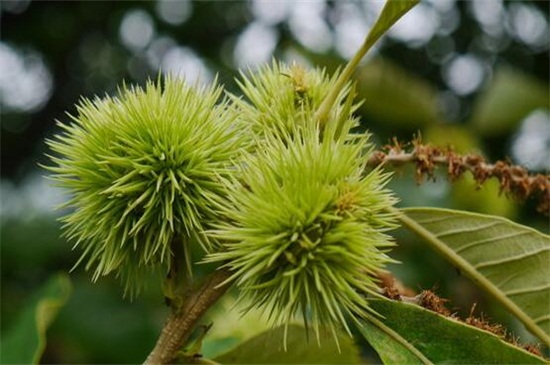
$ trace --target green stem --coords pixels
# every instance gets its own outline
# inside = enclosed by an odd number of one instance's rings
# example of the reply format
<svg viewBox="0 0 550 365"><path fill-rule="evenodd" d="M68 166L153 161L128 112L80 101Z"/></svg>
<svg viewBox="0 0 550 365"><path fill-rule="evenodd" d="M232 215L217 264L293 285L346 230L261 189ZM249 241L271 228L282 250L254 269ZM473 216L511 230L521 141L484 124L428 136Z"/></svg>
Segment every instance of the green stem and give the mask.
<svg viewBox="0 0 550 365"><path fill-rule="evenodd" d="M433 233L429 231L398 209L392 207L387 210L396 215L397 219L408 229L420 237L452 264L460 270L482 289L491 295L503 305L525 325L525 327L550 347L550 336L534 323L532 319L500 290L496 286L477 270L467 261L438 239Z"/></svg>
<svg viewBox="0 0 550 365"><path fill-rule="evenodd" d="M338 96L352 76L360 62L369 50L386 31L409 10L417 4L420 0L387 0L384 8L369 32L360 48L346 66L336 81L334 86L329 92L321 104L316 113L316 117L321 128L326 124L329 114Z"/></svg>
<svg viewBox="0 0 550 365"><path fill-rule="evenodd" d="M191 290L192 282L191 264L188 259L190 255L188 251L188 245L184 244L181 238L174 238L171 243L171 248L172 253L169 272L163 286L164 295L168 305L176 312L183 304L186 300L186 297Z"/></svg>
<svg viewBox="0 0 550 365"><path fill-rule="evenodd" d="M346 84L350 79L361 60L374 43L368 35L362 46L354 56L348 63L338 78L334 86L323 100L319 108L316 113L316 118L319 122L321 128L326 124L330 111L342 89L344 88Z"/></svg>
<svg viewBox="0 0 550 365"><path fill-rule="evenodd" d="M144 364L151 365L172 364L177 355L177 353L187 341L193 329L204 314L228 289L232 285L229 283L225 283L230 276L229 270L221 269L213 273L204 280L199 288L193 291L188 295L180 310L173 310L166 322L159 338L154 348L147 358Z"/></svg>

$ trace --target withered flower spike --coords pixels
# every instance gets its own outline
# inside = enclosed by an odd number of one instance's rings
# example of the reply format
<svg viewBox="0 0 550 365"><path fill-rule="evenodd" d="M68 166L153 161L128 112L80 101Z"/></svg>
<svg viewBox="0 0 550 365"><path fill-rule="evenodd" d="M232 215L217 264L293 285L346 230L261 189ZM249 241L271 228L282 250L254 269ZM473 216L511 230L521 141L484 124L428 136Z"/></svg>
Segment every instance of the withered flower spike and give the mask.
<svg viewBox="0 0 550 365"><path fill-rule="evenodd" d="M496 178L500 185L500 193L504 193L520 201L524 201L530 198L538 201L537 211L546 215L550 214L550 175L532 174L522 166L514 165L506 161L498 161L493 164L487 163L482 156L475 154L462 155L455 153L452 149L437 147L422 143L419 137L410 142L405 144L398 142L394 137L392 144L384 146L381 151L374 151L366 164L370 167L375 167L381 165L390 165L397 166L407 163L412 163L416 164L415 175L416 182L421 184L425 176L429 180L435 180L434 170L439 166L447 166L447 174L450 181L455 181L468 171L471 173L478 187L491 178ZM403 149L403 146L413 146L407 149Z"/></svg>

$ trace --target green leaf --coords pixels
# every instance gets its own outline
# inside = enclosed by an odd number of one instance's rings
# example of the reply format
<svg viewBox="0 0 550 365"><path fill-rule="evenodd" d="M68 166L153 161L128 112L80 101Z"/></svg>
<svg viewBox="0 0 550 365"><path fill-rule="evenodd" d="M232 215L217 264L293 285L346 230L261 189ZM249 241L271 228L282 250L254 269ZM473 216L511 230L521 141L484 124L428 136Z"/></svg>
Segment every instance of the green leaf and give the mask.
<svg viewBox="0 0 550 365"><path fill-rule="evenodd" d="M29 303L24 309L15 324L11 329L2 339L0 347L1 359L1 363L20 364L38 364L46 345L46 331L55 318L59 310L66 302L71 292L71 284L67 275L63 274L59 274L48 281L39 292L37 298Z"/></svg>
<svg viewBox="0 0 550 365"><path fill-rule="evenodd" d="M339 350L330 333L324 337L320 346L311 334L308 342L306 338L305 329L298 325L289 325L286 340L287 351L284 347L284 326L266 331L252 338L230 351L214 359L215 362L230 364L351 364L360 364L359 350L351 337L343 333L338 335Z"/></svg>
<svg viewBox="0 0 550 365"><path fill-rule="evenodd" d="M405 14L417 4L420 0L387 0L387 1L381 13L369 33L365 43L369 45L369 48L394 24Z"/></svg>
<svg viewBox="0 0 550 365"><path fill-rule="evenodd" d="M374 348L385 364L419 364L442 363L469 364L534 364L545 363L544 360L506 342L490 332L484 331L453 319L448 318L413 304L387 300L371 300L371 307L385 318L373 322L363 321L359 331Z"/></svg>
<svg viewBox="0 0 550 365"><path fill-rule="evenodd" d="M504 218L453 210L426 208L410 208L398 213L400 221L409 229L417 234L479 286L502 304L522 322L528 330L541 339L545 344L550 345L550 266L550 237L531 228L517 224Z"/></svg>

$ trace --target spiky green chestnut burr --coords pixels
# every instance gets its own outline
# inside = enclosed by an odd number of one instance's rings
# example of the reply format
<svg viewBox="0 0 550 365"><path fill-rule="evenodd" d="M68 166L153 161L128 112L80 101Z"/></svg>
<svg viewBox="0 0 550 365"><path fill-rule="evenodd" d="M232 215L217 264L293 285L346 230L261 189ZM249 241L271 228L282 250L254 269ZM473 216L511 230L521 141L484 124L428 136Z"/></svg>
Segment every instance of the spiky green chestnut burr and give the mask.
<svg viewBox="0 0 550 365"><path fill-rule="evenodd" d="M395 227L394 217L385 210L397 201L384 187L389 177L377 169L364 175L364 153L369 150L367 136L351 136L347 138L319 138L318 128L306 128L297 133L293 144L282 139L267 138L256 154L248 156L239 180L232 185L229 203L224 207L226 220L213 232L224 244L222 250L208 255L207 261L223 263L233 274L227 281L234 281L250 309L260 307L267 312L274 322L287 324L297 317L301 317L308 328L311 324L318 333L321 324L328 325L334 330L340 325L347 329L345 318L365 315L369 310L366 294L375 292L376 283L374 276L390 259L385 253L393 244L386 231Z"/></svg>
<svg viewBox="0 0 550 365"><path fill-rule="evenodd" d="M296 130L303 128L310 128L318 122L311 117L317 110L325 97L334 86L339 73L329 77L323 70L315 69L308 70L297 64L288 65L273 61L270 67L268 64L249 76L243 75L238 83L246 99L232 96L238 120L243 124L243 128L251 129L260 139L273 135L292 139ZM350 117L359 105L353 102L354 95L352 86L347 86L338 95L334 106L329 113L327 128L347 131L358 124L356 119Z"/></svg>
<svg viewBox="0 0 550 365"><path fill-rule="evenodd" d="M158 271L164 275L171 269L171 260L179 251L186 255L178 260L189 260L190 244L199 244L207 251L212 248L212 241L203 233L211 221L217 219L217 209L224 195L224 181L231 173L233 159L245 143L234 127L232 118L226 111L227 103L217 104L222 88L197 89L169 77L165 81L149 82L144 89L123 87L116 97L82 101L70 124L59 124L63 132L47 142L53 153L53 165L48 167L54 180L71 194L71 199L64 205L72 210L63 219L65 236L74 241L83 250L81 261L86 261L86 268L94 270L93 280L113 272L123 280L128 290L133 291L140 286L140 274L150 271Z"/></svg>

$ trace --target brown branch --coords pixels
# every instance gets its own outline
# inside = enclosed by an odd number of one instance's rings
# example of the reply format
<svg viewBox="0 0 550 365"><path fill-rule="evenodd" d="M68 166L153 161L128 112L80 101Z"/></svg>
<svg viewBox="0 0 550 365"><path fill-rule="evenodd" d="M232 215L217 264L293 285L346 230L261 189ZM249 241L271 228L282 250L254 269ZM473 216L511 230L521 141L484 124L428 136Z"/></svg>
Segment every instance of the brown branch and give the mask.
<svg viewBox="0 0 550 365"><path fill-rule="evenodd" d="M164 326L161 334L154 348L147 358L144 364L152 365L169 364L173 363L179 351L188 339L192 330L205 312L225 293L230 286L229 282L221 286L230 276L229 270L221 269L216 271L206 278L198 289L190 294L188 298L179 311L172 311Z"/></svg>
<svg viewBox="0 0 550 365"><path fill-rule="evenodd" d="M531 174L523 167L499 160L493 164L487 163L482 156L475 154L459 155L449 148L445 149L424 144L418 138L412 142L412 148L408 151L396 141L391 145L385 146L382 151L375 151L368 160L367 164L372 167L383 165L392 165L396 166L408 163L414 163L416 167L415 173L417 182L421 183L425 175L429 179L435 179L434 172L437 166L446 166L448 176L452 182L463 175L466 171L470 171L479 188L488 178L496 178L500 184L500 191L512 196L521 201L532 198L538 201L537 211L548 215L550 210L550 175L536 174Z"/></svg>

